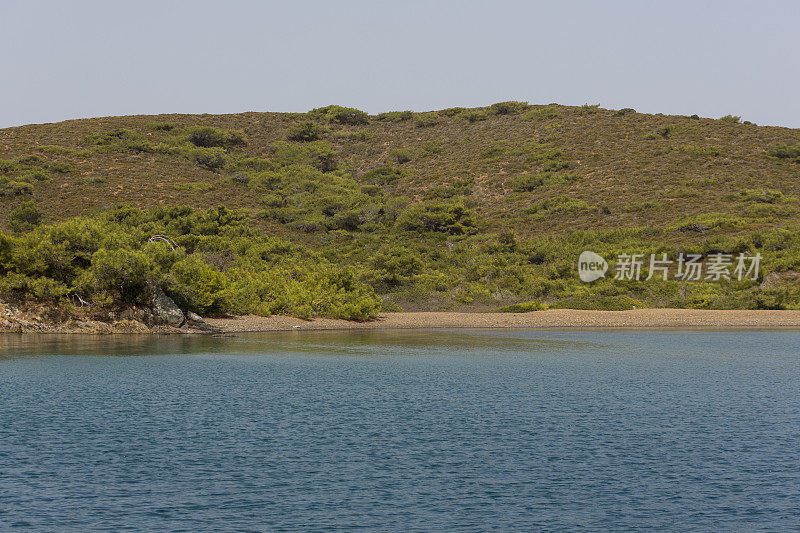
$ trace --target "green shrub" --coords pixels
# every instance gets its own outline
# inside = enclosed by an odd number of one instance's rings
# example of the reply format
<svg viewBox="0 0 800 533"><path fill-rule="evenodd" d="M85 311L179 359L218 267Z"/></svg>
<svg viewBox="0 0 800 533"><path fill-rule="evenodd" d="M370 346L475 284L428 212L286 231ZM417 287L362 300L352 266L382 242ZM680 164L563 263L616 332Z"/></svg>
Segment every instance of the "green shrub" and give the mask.
<svg viewBox="0 0 800 533"><path fill-rule="evenodd" d="M458 117L468 122L469 123L473 123L485 120L488 118L486 113L479 111L472 111L468 110L463 112L458 115Z"/></svg>
<svg viewBox="0 0 800 533"><path fill-rule="evenodd" d="M792 160L796 163L800 163L800 144L794 145L783 144L770 149L766 152L769 156L781 159L785 159Z"/></svg>
<svg viewBox="0 0 800 533"><path fill-rule="evenodd" d="M0 178L0 197L5 196L16 196L28 194L33 194L33 187L30 183L17 181L4 177Z"/></svg>
<svg viewBox="0 0 800 533"><path fill-rule="evenodd" d="M784 200L784 196L782 192L777 190L765 189L755 190L757 189L746 189L739 191L738 195L734 195L734 198L744 202L767 203L772 204L780 202Z"/></svg>
<svg viewBox="0 0 800 533"><path fill-rule="evenodd" d="M433 155L438 154L442 152L442 141L425 141L420 145L423 155Z"/></svg>
<svg viewBox="0 0 800 533"><path fill-rule="evenodd" d="M55 300L63 298L70 293L70 289L65 284L46 277L41 277L30 280L26 289L36 297L45 300Z"/></svg>
<svg viewBox="0 0 800 533"><path fill-rule="evenodd" d="M740 116L726 115L722 117L721 116L719 120L723 122L727 122L736 124L740 123L741 118Z"/></svg>
<svg viewBox="0 0 800 533"><path fill-rule="evenodd" d="M416 116L414 120L416 127L423 128L435 126L439 123L439 115L435 112L431 112L427 113L424 113Z"/></svg>
<svg viewBox="0 0 800 533"><path fill-rule="evenodd" d="M226 154L223 148L196 148L186 151L187 158L197 164L211 171L217 171L223 168L226 162Z"/></svg>
<svg viewBox="0 0 800 533"><path fill-rule="evenodd" d="M541 174L522 174L524 175L513 176L508 182L508 184L512 190L520 192L531 191L543 185L544 185L544 176Z"/></svg>
<svg viewBox="0 0 800 533"><path fill-rule="evenodd" d="M279 165L286 167L299 164L304 165L309 165L324 172L328 172L336 169L338 160L338 154L333 145L326 141L312 141L299 145L282 141L273 144L270 148L274 162Z"/></svg>
<svg viewBox="0 0 800 533"><path fill-rule="evenodd" d="M201 314L211 311L218 311L224 308L223 290L227 283L225 276L219 269L208 264L195 254L191 254L173 265L164 281L164 290L182 309L188 309Z"/></svg>
<svg viewBox="0 0 800 533"><path fill-rule="evenodd" d="M0 172L5 173L10 173L17 169L17 165L13 161L0 159Z"/></svg>
<svg viewBox="0 0 800 533"><path fill-rule="evenodd" d="M678 148L682 151L696 156L713 157L717 157L722 154L722 149L720 146L712 145L685 145Z"/></svg>
<svg viewBox="0 0 800 533"><path fill-rule="evenodd" d="M124 249L111 250L103 248L93 254L91 260L91 268L84 273L77 283L83 293L88 294L98 291L102 291L123 302L138 303L145 303L147 298L148 285L153 282L155 275L154 266L152 260L142 252Z"/></svg>
<svg viewBox="0 0 800 533"><path fill-rule="evenodd" d="M171 131L176 127L172 124L168 123L152 123L148 125L149 129L156 131Z"/></svg>
<svg viewBox="0 0 800 533"><path fill-rule="evenodd" d="M275 170L276 166L272 161L257 157L242 157L231 160L229 164L232 171L253 171L262 172Z"/></svg>
<svg viewBox="0 0 800 533"><path fill-rule="evenodd" d="M431 200L411 205L398 217L397 224L400 229L411 231L426 231L446 233L455 235L468 234L473 234L477 231L474 212L468 209L462 201L445 201Z"/></svg>
<svg viewBox="0 0 800 533"><path fill-rule="evenodd" d="M489 115L506 115L517 114L530 108L530 106L527 102L513 101L506 101L493 104L489 106L488 111Z"/></svg>
<svg viewBox="0 0 800 533"><path fill-rule="evenodd" d="M338 155L333 145L324 141L315 141L317 142L308 143L305 155L310 165L323 172L329 172L335 170L338 164Z"/></svg>
<svg viewBox="0 0 800 533"><path fill-rule="evenodd" d="M30 231L40 224L42 220L42 215L34 201L25 201L18 207L12 211L9 217L9 225L13 231L20 232Z"/></svg>
<svg viewBox="0 0 800 533"><path fill-rule="evenodd" d="M21 176L21 180L29 182L40 181L45 181L50 179L50 175L46 171L39 169L34 169L26 172Z"/></svg>
<svg viewBox="0 0 800 533"><path fill-rule="evenodd" d="M582 200L563 195L548 199L533 205L526 209L524 213L536 215L540 218L556 213L575 211L582 211L591 210L592 208L588 203Z"/></svg>
<svg viewBox="0 0 800 533"><path fill-rule="evenodd" d="M237 146L245 145L246 143L243 133L235 130L224 130L208 126L194 126L186 129L186 139L192 144L201 148L223 148L228 149Z"/></svg>
<svg viewBox="0 0 800 533"><path fill-rule="evenodd" d="M666 228L671 231L690 232L697 232L701 233L713 229L736 229L746 226L746 221L733 215L722 213L705 213L703 214L686 218Z"/></svg>
<svg viewBox="0 0 800 533"><path fill-rule="evenodd" d="M101 134L94 134L84 137L82 144L90 146L97 146L107 151L142 153L149 153L155 151L154 147L145 134L129 129L117 129ZM63 172L54 168L51 164L51 170L58 172Z"/></svg>
<svg viewBox="0 0 800 533"><path fill-rule="evenodd" d="M443 199L452 198L458 196L465 196L471 194L471 187L474 182L474 178L467 178L465 179L457 179L447 184L430 188L425 191L424 196L427 199Z"/></svg>
<svg viewBox="0 0 800 533"><path fill-rule="evenodd" d="M674 130L674 125L667 125L659 128L654 132L647 138L655 138L659 137L666 138L670 136Z"/></svg>
<svg viewBox="0 0 800 533"><path fill-rule="evenodd" d="M376 116L377 120L382 121L395 122L399 122L411 120L414 118L414 113L411 111L392 111L390 112L381 113Z"/></svg>
<svg viewBox="0 0 800 533"><path fill-rule="evenodd" d="M309 142L318 140L326 133L327 129L317 123L310 121L307 121L291 126L287 132L287 139L291 141L302 142Z"/></svg>
<svg viewBox="0 0 800 533"><path fill-rule="evenodd" d="M362 111L354 108L343 107L336 105L330 105L323 107L314 109L308 114L313 117L332 123L347 125L362 125L368 123L368 114Z"/></svg>
<svg viewBox="0 0 800 533"><path fill-rule="evenodd" d="M561 115L561 113L558 107L553 105L546 105L548 106L535 107L525 113L522 117L525 120L538 120L555 118Z"/></svg>
<svg viewBox="0 0 800 533"><path fill-rule="evenodd" d="M390 166L383 166L369 171L363 175L363 180L369 183L384 184L390 184L397 181L406 175L406 171Z"/></svg>
<svg viewBox="0 0 800 533"><path fill-rule="evenodd" d="M544 310L548 307L537 301L530 301L532 302L527 302L508 305L495 309L494 312L509 313L524 313Z"/></svg>
<svg viewBox="0 0 800 533"><path fill-rule="evenodd" d="M443 109L439 111L438 110L438 114L442 116L451 117L458 115L466 111L466 108L460 107L452 107L450 108Z"/></svg>
<svg viewBox="0 0 800 533"><path fill-rule="evenodd" d="M50 162L47 166L48 169L52 171L57 173L64 174L71 172L71 168L69 164L60 162Z"/></svg>
<svg viewBox="0 0 800 533"><path fill-rule="evenodd" d="M413 157L412 153L410 150L403 148L396 148L389 151L389 158L396 163L401 164L411 161Z"/></svg>
<svg viewBox="0 0 800 533"><path fill-rule="evenodd" d="M391 286L398 286L409 281L412 276L421 272L423 267L423 263L419 256L408 248L400 246L401 247L387 247L382 249L370 258L371 264L377 269L379 280Z"/></svg>
<svg viewBox="0 0 800 533"><path fill-rule="evenodd" d="M631 108L623 108L618 110L615 114L617 116L623 116L629 114L633 114L635 113L635 109Z"/></svg>

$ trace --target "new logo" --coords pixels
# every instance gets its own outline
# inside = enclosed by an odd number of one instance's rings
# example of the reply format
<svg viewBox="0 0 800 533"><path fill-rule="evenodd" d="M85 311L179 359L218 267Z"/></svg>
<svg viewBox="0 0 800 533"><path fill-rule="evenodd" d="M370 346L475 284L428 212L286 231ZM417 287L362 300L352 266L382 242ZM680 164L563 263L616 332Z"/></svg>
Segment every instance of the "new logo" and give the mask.
<svg viewBox="0 0 800 533"><path fill-rule="evenodd" d="M603 257L591 251L584 251L579 255L578 266L578 273L581 281L588 283L604 277L608 269L608 264Z"/></svg>

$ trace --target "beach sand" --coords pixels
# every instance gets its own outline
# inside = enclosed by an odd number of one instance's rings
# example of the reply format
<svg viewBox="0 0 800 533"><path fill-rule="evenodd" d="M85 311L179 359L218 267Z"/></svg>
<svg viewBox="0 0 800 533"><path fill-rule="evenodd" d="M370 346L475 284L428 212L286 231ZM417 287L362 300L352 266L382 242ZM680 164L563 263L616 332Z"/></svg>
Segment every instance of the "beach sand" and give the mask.
<svg viewBox="0 0 800 533"><path fill-rule="evenodd" d="M800 328L800 310L705 310L683 309L640 309L621 311L602 311L554 309L525 313L406 312L382 313L377 320L368 322L352 322L343 320L320 318L308 320L282 316L263 317L251 315L228 318L205 318L206 323L223 333L306 330L391 329L456 328Z"/></svg>

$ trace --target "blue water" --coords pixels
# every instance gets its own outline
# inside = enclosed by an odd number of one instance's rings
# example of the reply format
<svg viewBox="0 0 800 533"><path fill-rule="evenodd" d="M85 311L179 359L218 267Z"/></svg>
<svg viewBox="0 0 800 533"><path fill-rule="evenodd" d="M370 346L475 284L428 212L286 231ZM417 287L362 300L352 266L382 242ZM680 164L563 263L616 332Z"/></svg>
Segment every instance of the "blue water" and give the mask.
<svg viewBox="0 0 800 533"><path fill-rule="evenodd" d="M782 331L465 331L439 332L297 333L226 338L144 337L0 337L0 529L62 530L257 531L361 529L391 531L484 530L783 530L800 526L800 332Z"/></svg>

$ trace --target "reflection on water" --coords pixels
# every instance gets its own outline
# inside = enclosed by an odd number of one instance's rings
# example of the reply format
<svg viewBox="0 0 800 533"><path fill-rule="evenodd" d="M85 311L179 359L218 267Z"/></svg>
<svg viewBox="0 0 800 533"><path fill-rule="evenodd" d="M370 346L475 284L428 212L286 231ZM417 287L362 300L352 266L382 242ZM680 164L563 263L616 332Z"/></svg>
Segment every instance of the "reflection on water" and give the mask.
<svg viewBox="0 0 800 533"><path fill-rule="evenodd" d="M173 336L0 336L0 530L16 527L38 530L312 530L360 527L379 530L686 529L784 529L797 526L800 468L800 332L785 331L452 331L297 332L244 335L232 338Z"/></svg>
<svg viewBox="0 0 800 533"><path fill-rule="evenodd" d="M487 334L485 330L444 330L435 332L414 330L358 330L354 331L320 331L253 333L230 336L176 335L42 335L20 334L0 335L0 357L11 357L58 354L89 355L139 355L216 353L257 354L286 351L324 355L331 354L372 355L376 345L403 349L405 353L430 353L431 349L443 352L452 351L489 355L496 351L510 351L522 349L530 351L552 351L576 348L601 349L604 345L589 339L575 340L531 337L522 332L517 335L508 332Z"/></svg>

